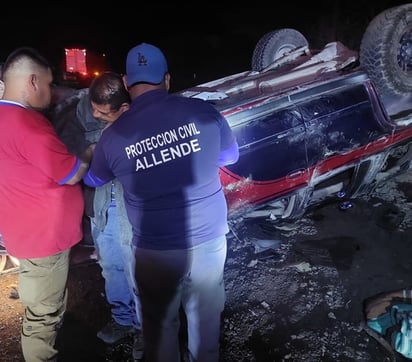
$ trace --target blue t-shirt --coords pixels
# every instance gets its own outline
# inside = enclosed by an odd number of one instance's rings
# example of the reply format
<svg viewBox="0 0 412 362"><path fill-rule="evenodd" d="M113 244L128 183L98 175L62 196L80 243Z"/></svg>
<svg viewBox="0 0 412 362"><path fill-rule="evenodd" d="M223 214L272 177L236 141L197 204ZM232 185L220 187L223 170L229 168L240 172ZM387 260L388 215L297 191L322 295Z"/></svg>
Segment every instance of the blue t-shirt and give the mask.
<svg viewBox="0 0 412 362"><path fill-rule="evenodd" d="M123 186L127 211L133 229L134 241L139 247L162 250L185 249L228 233L227 216L227 205L220 181L218 160L220 152L231 147L236 141L231 129L226 120L212 105L202 100L167 94L167 90L153 90L134 99L129 110L103 132L102 136L95 149L90 173L107 182L117 177Z"/></svg>

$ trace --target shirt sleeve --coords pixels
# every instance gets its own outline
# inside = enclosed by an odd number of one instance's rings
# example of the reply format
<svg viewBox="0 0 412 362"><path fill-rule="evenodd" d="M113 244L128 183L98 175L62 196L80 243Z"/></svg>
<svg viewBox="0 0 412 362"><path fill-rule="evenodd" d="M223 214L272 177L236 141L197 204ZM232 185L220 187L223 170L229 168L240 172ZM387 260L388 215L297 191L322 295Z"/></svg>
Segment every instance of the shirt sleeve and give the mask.
<svg viewBox="0 0 412 362"><path fill-rule="evenodd" d="M228 148L220 151L218 162L219 166L223 166L233 164L237 162L239 157L239 152L238 145L236 141L234 141L232 145Z"/></svg>
<svg viewBox="0 0 412 362"><path fill-rule="evenodd" d="M109 182L101 179L93 174L93 171L89 170L88 171L83 178L84 183L88 186L93 187L98 187L103 185Z"/></svg>
<svg viewBox="0 0 412 362"><path fill-rule="evenodd" d="M218 112L218 122L220 127L221 139L220 152L218 161L220 166L228 165L237 162L239 157L239 153L238 144L235 136L228 122L224 116L223 116Z"/></svg>

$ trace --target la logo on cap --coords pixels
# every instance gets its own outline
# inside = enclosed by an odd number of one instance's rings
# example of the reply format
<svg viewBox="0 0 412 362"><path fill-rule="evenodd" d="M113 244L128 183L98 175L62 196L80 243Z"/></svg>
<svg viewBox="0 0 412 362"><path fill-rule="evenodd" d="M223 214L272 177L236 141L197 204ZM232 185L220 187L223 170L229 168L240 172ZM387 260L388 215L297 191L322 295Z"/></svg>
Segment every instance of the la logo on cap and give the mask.
<svg viewBox="0 0 412 362"><path fill-rule="evenodd" d="M141 53L139 51L138 56L138 65L141 66L147 66L147 60L145 56Z"/></svg>

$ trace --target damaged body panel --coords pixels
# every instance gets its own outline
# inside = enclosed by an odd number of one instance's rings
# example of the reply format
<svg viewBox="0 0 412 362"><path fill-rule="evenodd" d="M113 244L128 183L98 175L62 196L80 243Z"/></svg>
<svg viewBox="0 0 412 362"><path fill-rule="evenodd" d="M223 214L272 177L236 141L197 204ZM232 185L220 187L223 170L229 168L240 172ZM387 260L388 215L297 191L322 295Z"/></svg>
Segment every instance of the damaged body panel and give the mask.
<svg viewBox="0 0 412 362"><path fill-rule="evenodd" d="M287 101L277 101L279 105L267 103L268 112L256 112L256 117L244 122L232 121L234 116L226 115L237 137L240 148L240 157L238 163L221 169L222 178L231 214L243 212L242 208L254 207L267 203L272 204L276 198L283 199L286 204L282 218L300 217L308 207L336 196L340 192L344 190L347 198L354 197L371 190L370 186L390 175L395 174L402 169L409 168L409 157L405 158L410 148L411 128L398 125L387 116L371 82L363 73L356 73L338 81L328 83L329 89L311 89L299 94L299 97L287 96ZM247 106L245 113L251 114L255 108ZM237 119L242 119L242 113L237 111Z"/></svg>

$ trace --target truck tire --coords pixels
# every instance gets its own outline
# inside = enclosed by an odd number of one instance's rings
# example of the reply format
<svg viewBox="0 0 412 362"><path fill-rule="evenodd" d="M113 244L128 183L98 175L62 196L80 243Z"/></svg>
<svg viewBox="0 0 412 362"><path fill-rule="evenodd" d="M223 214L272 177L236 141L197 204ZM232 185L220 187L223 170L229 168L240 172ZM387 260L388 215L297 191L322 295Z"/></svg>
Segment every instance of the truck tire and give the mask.
<svg viewBox="0 0 412 362"><path fill-rule="evenodd" d="M260 72L261 71L268 66L275 60L279 58L287 52L299 47L308 46L308 41L299 31L289 28L284 28L269 32L262 36L257 43L254 49L252 57L252 70Z"/></svg>
<svg viewBox="0 0 412 362"><path fill-rule="evenodd" d="M387 9L376 16L369 24L361 40L360 49L360 64L375 83L381 96L403 95L412 91L412 4L406 4Z"/></svg>

